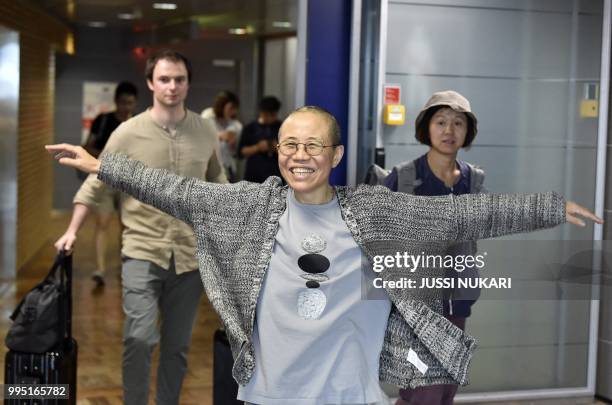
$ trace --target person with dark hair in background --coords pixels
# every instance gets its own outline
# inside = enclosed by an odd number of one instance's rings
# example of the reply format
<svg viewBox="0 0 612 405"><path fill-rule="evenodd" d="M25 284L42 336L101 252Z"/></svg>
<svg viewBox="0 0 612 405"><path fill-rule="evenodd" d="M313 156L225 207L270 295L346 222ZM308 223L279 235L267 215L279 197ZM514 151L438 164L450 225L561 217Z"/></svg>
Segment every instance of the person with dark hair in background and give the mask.
<svg viewBox="0 0 612 405"><path fill-rule="evenodd" d="M93 156L99 156L113 131L123 122L131 118L137 106L138 90L136 86L131 82L123 81L117 85L114 96L115 110L107 113L99 114L94 120L91 127L89 136L83 147Z"/></svg>
<svg viewBox="0 0 612 405"><path fill-rule="evenodd" d="M469 102L465 97L454 90L435 92L427 102L415 120L415 138L422 144L429 146L429 151L415 160L403 162L395 166L383 183L393 191L423 196L457 195L487 192L483 186L484 178L484 171L476 166L456 158L460 149L469 147L475 139L477 132L477 120ZM396 405L451 405L459 385L453 384L440 384L400 390ZM461 330L465 329L466 320L471 314L471 307L481 293L478 289L456 288L446 291L442 304L444 316ZM477 248L475 240L451 245L446 253L455 256L476 254ZM478 268L469 267L459 272L452 268L447 269L445 276L451 278L478 278Z"/></svg>
<svg viewBox="0 0 612 405"><path fill-rule="evenodd" d="M115 107L114 111L98 115L93 121L88 138L83 147L93 156L99 156L113 131L123 122L132 117L137 105L138 90L136 86L130 82L124 81L119 83L115 90L114 99ZM99 205L96 210L96 223L94 233L96 256L96 269L92 275L97 287L103 287L105 283L105 276L107 268L106 263L106 257L108 230L116 204L114 202ZM85 176L81 178L84 180Z"/></svg>
<svg viewBox="0 0 612 405"><path fill-rule="evenodd" d="M195 257L196 243L193 231L190 227L155 208L126 194L121 194L120 211L123 228L122 243L122 301L124 314L122 375L125 405L148 405L152 351L160 343L159 365L157 372L157 404L178 405L182 383L187 367L187 358L193 325L203 290ZM191 64L182 54L171 50L163 50L149 58L146 63L145 78L153 96L153 106L123 123L111 136L101 155L119 153L142 161L153 167L166 169L176 174L224 184L226 179L217 157L218 140L213 126L197 114L186 109L184 103L187 96L191 77ZM89 176L75 196L72 220L65 234L55 242L56 249L71 251L76 240L76 236L90 210L112 197L115 192L94 176Z"/></svg>
<svg viewBox="0 0 612 405"><path fill-rule="evenodd" d="M277 116L281 107L281 103L275 96L266 96L259 102L259 115L257 119L245 126L242 132L239 148L239 157L246 157L246 165L245 169L244 180L253 182L262 183L270 176L280 176L278 164L277 145L278 135L282 122Z"/></svg>
<svg viewBox="0 0 612 405"><path fill-rule="evenodd" d="M218 93L214 101L213 106L202 111L202 118L209 120L213 123L217 130L219 141L219 158L224 168L226 177L232 182L238 181L237 168L235 157L237 150L237 146L242 129L242 124L237 119L240 103L238 97L230 91L223 91Z"/></svg>

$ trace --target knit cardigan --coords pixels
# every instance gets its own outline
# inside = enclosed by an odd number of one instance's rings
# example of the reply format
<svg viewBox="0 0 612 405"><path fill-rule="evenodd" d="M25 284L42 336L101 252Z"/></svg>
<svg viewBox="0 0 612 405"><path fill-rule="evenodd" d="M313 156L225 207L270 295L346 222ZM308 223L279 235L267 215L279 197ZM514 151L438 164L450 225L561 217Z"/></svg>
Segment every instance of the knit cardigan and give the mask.
<svg viewBox="0 0 612 405"><path fill-rule="evenodd" d="M162 169L154 169L120 154L107 154L103 157L98 179L192 226L197 240L197 255L201 277L208 298L226 328L234 359L233 376L240 385L247 385L256 364L252 340L257 302L272 253L280 218L286 207L287 189L278 177L270 177L262 184L243 182L231 184L217 184L179 176ZM441 254L450 241L479 239L552 227L565 221L565 200L554 192L522 195L484 194L469 194L458 196L424 197L392 192L385 187L360 185L356 187L336 187L335 191L343 219L357 244L371 263L375 255L393 254L388 247L401 246L411 254ZM379 372L380 380L403 387L413 387L436 384L467 384L469 364L476 345L474 339L452 324L424 300L418 299L407 289L388 288L387 292L392 304L380 357ZM413 365L415 355L428 367L419 369ZM393 271L378 273L383 279L392 277Z"/></svg>

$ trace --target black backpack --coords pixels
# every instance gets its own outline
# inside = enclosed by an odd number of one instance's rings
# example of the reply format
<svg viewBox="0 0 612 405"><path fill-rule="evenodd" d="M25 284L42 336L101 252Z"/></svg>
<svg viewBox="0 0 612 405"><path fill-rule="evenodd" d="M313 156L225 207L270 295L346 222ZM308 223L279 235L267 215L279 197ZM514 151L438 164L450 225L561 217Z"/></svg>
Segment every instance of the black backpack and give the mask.
<svg viewBox="0 0 612 405"><path fill-rule="evenodd" d="M32 353L44 353L66 342L71 336L71 314L72 306L71 293L72 271L72 257L60 252L57 256L53 265L45 279L26 294L10 317L13 323L9 330L5 340L6 346L13 351Z"/></svg>

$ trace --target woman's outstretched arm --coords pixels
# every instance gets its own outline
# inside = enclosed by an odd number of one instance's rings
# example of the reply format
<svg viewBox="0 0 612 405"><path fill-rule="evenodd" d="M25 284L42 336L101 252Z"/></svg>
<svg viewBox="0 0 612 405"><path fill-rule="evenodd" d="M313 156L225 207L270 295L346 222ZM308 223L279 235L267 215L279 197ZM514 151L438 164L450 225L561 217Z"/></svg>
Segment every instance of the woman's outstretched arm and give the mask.
<svg viewBox="0 0 612 405"><path fill-rule="evenodd" d="M457 220L457 240L470 240L494 237L514 233L528 232L552 227L565 222L580 226L585 226L583 218L600 224L604 222L587 209L571 201L567 201L553 191L546 193L524 194L472 194L453 197L455 212Z"/></svg>
<svg viewBox="0 0 612 405"><path fill-rule="evenodd" d="M89 173L97 174L99 179L116 189L131 195L135 198L191 225L193 220L192 201L194 194L198 193L198 200L215 194L215 190L220 192L225 185L210 183L194 178L187 178L172 173L164 169L156 169L148 167L138 161L129 159L125 155L112 153L103 153L101 159L94 158L81 147L68 144L46 145L47 152L54 154L59 163Z"/></svg>
<svg viewBox="0 0 612 405"><path fill-rule="evenodd" d="M567 222L580 226L585 226L585 219L600 224L604 222L587 209L552 192L529 194L468 194L457 196L452 195L435 197L415 196L402 193L395 193L377 185L375 193L370 187L363 186L353 197L359 203L367 207L362 218L363 226L377 226L380 222L385 224L384 234L394 235L408 234L411 239L420 240L429 240L450 242L482 239L549 228Z"/></svg>

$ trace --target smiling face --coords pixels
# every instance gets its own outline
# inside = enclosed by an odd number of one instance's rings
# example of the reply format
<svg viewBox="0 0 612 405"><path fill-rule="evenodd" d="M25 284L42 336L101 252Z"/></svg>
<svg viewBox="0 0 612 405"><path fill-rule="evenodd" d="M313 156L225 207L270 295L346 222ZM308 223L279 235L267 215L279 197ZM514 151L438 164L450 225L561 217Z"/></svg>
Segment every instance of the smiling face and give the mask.
<svg viewBox="0 0 612 405"><path fill-rule="evenodd" d="M148 87L153 93L154 99L154 103L163 107L169 108L182 107L187 94L189 85L187 68L183 62L177 62L166 59L160 59L156 64L153 70L152 80L147 80Z"/></svg>
<svg viewBox="0 0 612 405"><path fill-rule="evenodd" d="M448 155L456 155L465 142L468 126L467 116L463 113L455 111L447 107L439 110L433 115L429 123L429 133L432 149L441 154Z"/></svg>
<svg viewBox="0 0 612 405"><path fill-rule="evenodd" d="M329 178L332 169L337 166L343 155L344 149L342 145L332 148L328 147L323 149L319 155L312 156L307 153L305 145L298 145L298 149L293 155L278 154L280 171L283 177L294 191L295 196L300 202L312 204L320 204L329 200L330 193ZM330 127L328 121L321 114L314 112L298 112L290 115L282 124L279 134L279 144L286 142L301 143L299 144L318 143L324 145L333 145L329 135Z"/></svg>

